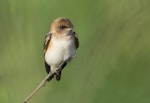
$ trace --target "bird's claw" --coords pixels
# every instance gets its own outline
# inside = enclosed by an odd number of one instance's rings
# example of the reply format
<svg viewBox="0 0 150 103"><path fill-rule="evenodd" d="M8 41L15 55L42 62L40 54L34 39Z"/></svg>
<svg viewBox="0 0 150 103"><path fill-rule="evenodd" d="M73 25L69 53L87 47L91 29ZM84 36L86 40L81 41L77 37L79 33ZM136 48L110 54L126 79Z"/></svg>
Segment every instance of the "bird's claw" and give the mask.
<svg viewBox="0 0 150 103"><path fill-rule="evenodd" d="M56 74L58 74L59 70L59 68L56 68L54 72Z"/></svg>

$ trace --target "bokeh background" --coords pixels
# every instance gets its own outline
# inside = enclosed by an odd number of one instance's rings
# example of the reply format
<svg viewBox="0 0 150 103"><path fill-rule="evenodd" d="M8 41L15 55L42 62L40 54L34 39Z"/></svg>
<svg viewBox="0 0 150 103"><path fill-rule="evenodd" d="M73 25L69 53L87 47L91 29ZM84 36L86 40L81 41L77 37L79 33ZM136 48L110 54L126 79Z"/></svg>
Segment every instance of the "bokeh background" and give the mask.
<svg viewBox="0 0 150 103"><path fill-rule="evenodd" d="M77 58L72 61L63 71L61 82L54 80L50 82L43 88L31 99L29 103L150 103L150 0L73 0L75 1L67 0L0 0L0 103L21 103L25 98L41 81L47 74L44 68L43 57L43 44L45 36L49 30L50 25L53 20L58 17L66 17L70 18L74 25L74 30L79 34L80 46L77 52Z"/></svg>

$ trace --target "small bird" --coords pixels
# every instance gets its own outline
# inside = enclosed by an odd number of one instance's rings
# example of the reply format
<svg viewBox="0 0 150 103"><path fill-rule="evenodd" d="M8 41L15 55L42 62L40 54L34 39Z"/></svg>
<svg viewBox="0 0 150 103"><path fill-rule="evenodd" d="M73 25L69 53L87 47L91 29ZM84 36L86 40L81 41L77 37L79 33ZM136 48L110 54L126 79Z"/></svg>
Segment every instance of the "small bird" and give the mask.
<svg viewBox="0 0 150 103"><path fill-rule="evenodd" d="M55 75L57 81L59 81L61 78L61 72L63 71L58 71L56 70L61 63L64 63L61 66L62 70L76 55L76 50L79 46L78 36L76 32L73 31L73 25L71 21L67 18L63 17L61 17L56 19L52 22L49 33L45 36L44 49L44 58L45 66L47 73L52 72L50 71L55 71L55 72L48 80L48 81L54 78Z"/></svg>

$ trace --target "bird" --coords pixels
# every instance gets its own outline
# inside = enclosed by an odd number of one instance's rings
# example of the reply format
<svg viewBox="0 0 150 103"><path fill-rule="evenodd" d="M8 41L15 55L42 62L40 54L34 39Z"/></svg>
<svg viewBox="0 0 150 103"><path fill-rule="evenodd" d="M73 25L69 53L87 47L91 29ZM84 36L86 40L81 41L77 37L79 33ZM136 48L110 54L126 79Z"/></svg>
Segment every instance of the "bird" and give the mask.
<svg viewBox="0 0 150 103"><path fill-rule="evenodd" d="M52 72L50 71L56 72L48 78L47 81L49 81L53 79L55 76L57 81L60 81L61 77L61 73L63 68L75 57L76 57L76 51L79 46L78 34L73 30L73 26L72 21L65 17L60 17L56 19L51 23L50 30L45 37L44 46L44 60L46 72L48 73ZM56 70L61 63L64 63L61 66L62 69L59 71Z"/></svg>

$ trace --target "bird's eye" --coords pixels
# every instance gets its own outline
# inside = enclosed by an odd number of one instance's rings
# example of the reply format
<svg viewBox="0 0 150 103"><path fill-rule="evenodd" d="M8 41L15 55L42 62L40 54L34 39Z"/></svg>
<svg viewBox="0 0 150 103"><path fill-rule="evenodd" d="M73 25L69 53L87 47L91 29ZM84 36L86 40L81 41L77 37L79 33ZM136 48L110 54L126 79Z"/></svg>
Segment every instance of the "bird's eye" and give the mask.
<svg viewBox="0 0 150 103"><path fill-rule="evenodd" d="M62 25L58 28L63 29L68 28L66 26Z"/></svg>

